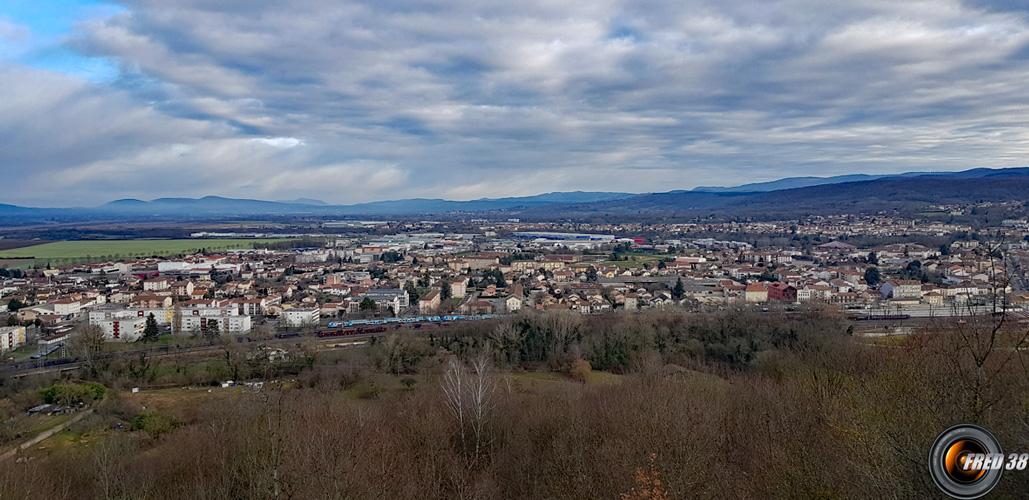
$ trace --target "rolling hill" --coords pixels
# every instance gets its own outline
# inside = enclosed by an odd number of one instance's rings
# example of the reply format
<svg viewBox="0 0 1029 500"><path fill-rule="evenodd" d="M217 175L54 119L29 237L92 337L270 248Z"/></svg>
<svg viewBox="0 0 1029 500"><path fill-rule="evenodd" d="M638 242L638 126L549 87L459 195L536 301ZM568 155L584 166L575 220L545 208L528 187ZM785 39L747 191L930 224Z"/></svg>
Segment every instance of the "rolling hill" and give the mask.
<svg viewBox="0 0 1029 500"><path fill-rule="evenodd" d="M209 196L197 198L120 199L97 207L81 208L35 208L0 204L0 217L6 223L47 220L65 221L102 219L201 218L272 216L374 216L413 217L431 214L499 214L537 218L593 218L609 216L695 216L704 215L762 217L777 217L824 213L864 213L894 210L919 210L929 204L1016 201L1029 201L1029 168L997 169L982 168L950 173L908 173L885 177L858 175L823 178L791 178L769 183L749 184L728 188L704 188L640 194L613 192L556 192L524 197L491 198L463 201L424 198L381 201L348 205L330 205L307 199L282 202ZM795 186L817 181L821 184ZM766 190L773 185L780 189Z"/></svg>

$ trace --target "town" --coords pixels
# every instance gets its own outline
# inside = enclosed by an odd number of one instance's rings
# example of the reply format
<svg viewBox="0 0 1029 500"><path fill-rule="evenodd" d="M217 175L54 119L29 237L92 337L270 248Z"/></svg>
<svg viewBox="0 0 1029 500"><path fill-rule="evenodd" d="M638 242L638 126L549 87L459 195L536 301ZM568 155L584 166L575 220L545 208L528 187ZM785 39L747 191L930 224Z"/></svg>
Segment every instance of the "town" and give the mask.
<svg viewBox="0 0 1029 500"><path fill-rule="evenodd" d="M744 305L762 309L825 305L859 318L948 316L1002 309L1023 316L1029 305L1023 263L1029 260L1025 221L1008 221L975 234L969 226L882 217L824 217L794 221L712 224L592 225L477 219L462 223L377 221L321 222L322 234L304 232L271 247L106 261L95 261L4 270L2 302L8 317L0 348L39 360L62 357L70 335L86 326L96 328L109 343L154 340L160 336L268 338L286 332L307 334L339 328L341 322L387 323L390 319L445 315L477 316L515 314L522 310L567 311L590 314L674 307L697 311ZM890 238L891 244L851 244L862 237ZM200 232L195 238L240 236ZM721 239L690 234L723 234Z"/></svg>
<svg viewBox="0 0 1029 500"><path fill-rule="evenodd" d="M1025 498L1029 488L1029 51L1029 3L1008 0L647 2L18 0L0 3L0 327L0 499L168 499L667 500L676 499Z"/></svg>

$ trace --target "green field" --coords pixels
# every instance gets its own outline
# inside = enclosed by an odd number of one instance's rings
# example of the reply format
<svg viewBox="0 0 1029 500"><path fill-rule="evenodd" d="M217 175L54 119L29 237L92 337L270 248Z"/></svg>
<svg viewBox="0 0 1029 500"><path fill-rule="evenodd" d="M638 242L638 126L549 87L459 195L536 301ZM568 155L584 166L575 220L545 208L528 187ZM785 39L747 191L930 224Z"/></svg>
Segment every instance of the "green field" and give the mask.
<svg viewBox="0 0 1029 500"><path fill-rule="evenodd" d="M0 251L0 259L34 259L33 264L47 263L62 264L90 262L146 256L170 256L191 253L201 249L212 251L253 248L255 244L280 242L280 239L137 239L135 240L84 240L55 242Z"/></svg>

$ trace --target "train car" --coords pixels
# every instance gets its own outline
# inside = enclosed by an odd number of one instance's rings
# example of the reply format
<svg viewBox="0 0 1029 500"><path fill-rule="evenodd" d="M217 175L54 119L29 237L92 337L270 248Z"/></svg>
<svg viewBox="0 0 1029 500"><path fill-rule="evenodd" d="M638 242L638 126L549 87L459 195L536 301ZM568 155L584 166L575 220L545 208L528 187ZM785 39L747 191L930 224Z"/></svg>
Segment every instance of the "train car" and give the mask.
<svg viewBox="0 0 1029 500"><path fill-rule="evenodd" d="M498 316L494 314L474 315L467 315L453 314L455 315L400 317L396 317L373 319L357 319L344 321L340 322L334 321L327 323L327 327L331 330L342 328L363 327L369 327L386 325L425 324L444 324L463 321L473 321L496 318Z"/></svg>
<svg viewBox="0 0 1029 500"><path fill-rule="evenodd" d="M859 321L886 320L906 320L911 318L911 315L907 314L887 314L885 315L848 315L848 319Z"/></svg>

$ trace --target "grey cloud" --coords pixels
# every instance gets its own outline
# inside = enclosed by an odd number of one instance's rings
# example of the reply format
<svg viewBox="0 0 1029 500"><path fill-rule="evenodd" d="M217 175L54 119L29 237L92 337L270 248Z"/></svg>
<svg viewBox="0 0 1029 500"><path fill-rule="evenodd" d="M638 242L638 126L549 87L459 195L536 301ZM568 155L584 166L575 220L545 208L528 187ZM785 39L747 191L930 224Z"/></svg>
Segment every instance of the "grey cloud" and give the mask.
<svg viewBox="0 0 1029 500"><path fill-rule="evenodd" d="M339 3L319 0L210 2L205 1L127 1L123 13L80 25L68 45L84 54L115 60L123 73L109 88L76 87L57 75L7 75L27 82L17 105L0 105L0 130L10 131L22 145L0 155L3 165L24 164L61 174L60 188L79 192L81 200L103 201L114 193L149 192L132 184L145 178L163 180L149 195L216 194L278 198L309 196L340 202L413 196L494 197L562 189L657 190L770 179L785 176L1019 165L1029 150L1028 78L1029 20L1010 2L909 1L825 2L820 0L647 2L608 0L584 3L455 0L436 4L400 0ZM72 140L40 148L56 119Z"/></svg>

